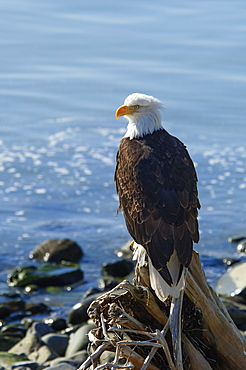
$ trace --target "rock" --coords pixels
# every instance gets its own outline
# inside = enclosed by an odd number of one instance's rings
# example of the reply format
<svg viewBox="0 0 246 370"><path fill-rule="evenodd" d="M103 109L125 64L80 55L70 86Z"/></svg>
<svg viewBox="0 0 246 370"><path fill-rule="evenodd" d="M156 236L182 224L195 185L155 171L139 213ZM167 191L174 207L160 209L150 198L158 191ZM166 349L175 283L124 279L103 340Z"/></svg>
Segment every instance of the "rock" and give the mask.
<svg viewBox="0 0 246 370"><path fill-rule="evenodd" d="M244 288L239 294L239 296L243 299L245 304L246 304L246 288Z"/></svg>
<svg viewBox="0 0 246 370"><path fill-rule="evenodd" d="M122 259L122 260L114 262L115 263L104 263L102 267L102 275L105 276L110 276L118 278L123 278L130 274L134 269L134 265L133 262L125 259Z"/></svg>
<svg viewBox="0 0 246 370"><path fill-rule="evenodd" d="M22 362L18 362L13 365L12 366L11 370L36 370L38 368L38 364L36 362L28 361L20 361Z"/></svg>
<svg viewBox="0 0 246 370"><path fill-rule="evenodd" d="M234 265L228 269L226 273L218 280L215 290L219 295L229 296L233 296L239 294L245 287L246 289L246 262L242 262L244 263L239 263Z"/></svg>
<svg viewBox="0 0 246 370"><path fill-rule="evenodd" d="M115 357L115 353L108 351L104 351L100 357L100 362L102 363L113 362L113 361Z"/></svg>
<svg viewBox="0 0 246 370"><path fill-rule="evenodd" d="M24 354L20 355L14 354L13 353L3 352L1 350L0 355L0 366L3 366L5 370L11 370L13 364L14 364L17 362L24 361L28 361L28 360L27 356L23 355Z"/></svg>
<svg viewBox="0 0 246 370"><path fill-rule="evenodd" d="M9 286L14 287L23 287L30 284L35 284L40 287L57 286L63 286L72 285L78 282L83 280L83 273L80 269L78 264L64 263L60 265L44 264L38 267L34 266L18 267L10 274L8 276L7 282Z"/></svg>
<svg viewBox="0 0 246 370"><path fill-rule="evenodd" d="M238 303L235 302L229 299L223 298L222 299L222 300L224 304L232 319L238 328L241 329L241 325L245 325L246 321L246 305L245 305Z"/></svg>
<svg viewBox="0 0 246 370"><path fill-rule="evenodd" d="M51 311L51 310L48 306L43 303L34 304L32 303L27 303L25 309L27 313L33 315L45 313L50 313Z"/></svg>
<svg viewBox="0 0 246 370"><path fill-rule="evenodd" d="M0 334L6 335L13 336L18 338L21 339L25 336L26 332L26 329L22 326L19 324L10 324L2 327L0 332L2 333Z"/></svg>
<svg viewBox="0 0 246 370"><path fill-rule="evenodd" d="M69 341L65 355L66 357L74 354L79 351L86 349L89 342L88 336L88 332L94 328L95 328L95 324L86 324L77 329L76 332L71 334L69 340Z"/></svg>
<svg viewBox="0 0 246 370"><path fill-rule="evenodd" d="M236 234L238 235L234 235L228 238L228 242L233 243L237 243L244 239L246 239L246 235L244 234Z"/></svg>
<svg viewBox="0 0 246 370"><path fill-rule="evenodd" d="M223 258L223 262L226 266L230 267L229 266L235 265L234 264L239 262L240 261L239 259L231 258Z"/></svg>
<svg viewBox="0 0 246 370"><path fill-rule="evenodd" d="M11 314L14 313L21 311L23 311L25 308L25 302L21 299L18 297L17 299L13 300L7 300L6 298L6 301L0 304L0 319L4 319Z"/></svg>
<svg viewBox="0 0 246 370"><path fill-rule="evenodd" d="M63 330L67 328L67 324L65 319L61 318L57 318L55 319L51 319L50 325L55 331L59 331Z"/></svg>
<svg viewBox="0 0 246 370"><path fill-rule="evenodd" d="M42 342L40 340L36 335L29 333L25 336L25 337L11 348L7 351L10 353L20 355L20 354L24 354L27 356L31 354L32 352L36 351L42 346Z"/></svg>
<svg viewBox="0 0 246 370"><path fill-rule="evenodd" d="M86 322L89 318L87 311L90 305L101 293L100 294L96 293L97 294L92 295L87 298L83 299L79 303L75 304L69 312L68 315L68 319L67 317L68 324L77 325L75 324L80 324Z"/></svg>
<svg viewBox="0 0 246 370"><path fill-rule="evenodd" d="M115 250L115 254L120 258L131 260L132 260L133 252L131 248L131 240L126 243L120 248Z"/></svg>
<svg viewBox="0 0 246 370"><path fill-rule="evenodd" d="M38 364L43 365L49 361L53 360L53 359L57 358L57 353L55 353L52 349L45 345L42 345L38 350L33 352L28 356L30 360L36 361Z"/></svg>
<svg viewBox="0 0 246 370"><path fill-rule="evenodd" d="M50 366L54 366L64 362L72 364L75 364L77 368L78 367L88 358L88 354L86 350L82 350L70 356L62 357L57 358L50 362Z"/></svg>
<svg viewBox="0 0 246 370"><path fill-rule="evenodd" d="M237 246L237 252L240 253L246 253L246 239L243 239Z"/></svg>
<svg viewBox="0 0 246 370"><path fill-rule="evenodd" d="M34 250L30 253L29 257L36 259L40 261L60 263L63 261L75 262L79 262L83 255L81 247L75 242L68 239L55 239L51 240L47 240L36 246Z"/></svg>
<svg viewBox="0 0 246 370"><path fill-rule="evenodd" d="M49 333L53 333L54 331L50 326L44 323L40 322L34 322L30 328L29 328L27 333L30 334L32 334L40 338Z"/></svg>
<svg viewBox="0 0 246 370"><path fill-rule="evenodd" d="M74 366L70 365L72 364L64 363L60 363L60 364L47 368L50 370L76 370L76 365Z"/></svg>
<svg viewBox="0 0 246 370"><path fill-rule="evenodd" d="M7 351L11 348L16 344L25 336L26 330L22 327L21 326L12 324L13 325L6 325L1 328L0 335L0 349L3 351Z"/></svg>
<svg viewBox="0 0 246 370"><path fill-rule="evenodd" d="M61 334L50 333L45 335L41 338L41 339L44 344L45 344L54 351L60 356L64 356L67 348L69 339L67 335Z"/></svg>
<svg viewBox="0 0 246 370"><path fill-rule="evenodd" d="M101 295L104 292L108 291L112 289L118 285L119 283L119 281L118 280L114 280L110 279L100 278L98 282L98 287L99 287L101 291Z"/></svg>
<svg viewBox="0 0 246 370"><path fill-rule="evenodd" d="M33 352L38 351L39 349L43 344L42 340L41 342L41 337L48 333L53 332L53 329L49 326L43 323L35 322L27 331L25 337L19 341L16 345L9 349L9 352L16 354L20 354L23 353L28 356L29 355Z"/></svg>

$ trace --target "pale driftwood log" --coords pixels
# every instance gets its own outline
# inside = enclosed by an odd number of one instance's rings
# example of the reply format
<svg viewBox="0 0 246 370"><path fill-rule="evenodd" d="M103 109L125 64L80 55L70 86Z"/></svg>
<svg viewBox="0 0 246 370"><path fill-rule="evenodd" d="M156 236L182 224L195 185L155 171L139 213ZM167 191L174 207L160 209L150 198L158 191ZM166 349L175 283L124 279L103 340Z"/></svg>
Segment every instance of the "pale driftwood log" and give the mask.
<svg viewBox="0 0 246 370"><path fill-rule="evenodd" d="M94 369L108 369L163 370L170 369L175 370L172 357L172 349L170 333L165 335L161 332L168 320L169 310L169 299L164 303L159 301L150 287L147 263L144 267L136 269L135 286L125 281L109 292L104 294L91 304L88 312L90 317L95 321L98 329L92 331L90 337L93 350L90 358L80 366L79 370ZM246 370L246 362L245 343L243 339L229 315L222 302L206 282L198 254L193 251L193 256L187 277L183 308L183 326L182 335L184 370ZM104 350L114 352L114 361L104 364L100 364L100 356Z"/></svg>

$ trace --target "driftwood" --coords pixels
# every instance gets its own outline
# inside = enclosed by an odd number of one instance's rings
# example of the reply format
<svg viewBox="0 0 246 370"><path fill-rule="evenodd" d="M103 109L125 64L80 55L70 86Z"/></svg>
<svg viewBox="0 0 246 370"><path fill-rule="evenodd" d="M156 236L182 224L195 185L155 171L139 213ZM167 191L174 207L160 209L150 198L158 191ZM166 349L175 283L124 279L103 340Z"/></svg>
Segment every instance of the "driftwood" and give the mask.
<svg viewBox="0 0 246 370"><path fill-rule="evenodd" d="M91 304L88 313L95 322L98 328L91 331L89 335L91 343L91 354L85 362L80 366L79 370L94 369L155 370L176 369L173 360L171 335L162 331L168 320L170 304L169 299L164 303L158 300L151 289L149 284L148 265L137 269L134 285L124 281L111 291L104 294ZM184 297L182 320L182 337L184 369L197 370L246 370L246 360L245 343L243 339L229 315L222 302L206 282L198 254L193 251L193 258L188 272ZM101 363L100 356L106 351L112 352L112 357L108 363Z"/></svg>

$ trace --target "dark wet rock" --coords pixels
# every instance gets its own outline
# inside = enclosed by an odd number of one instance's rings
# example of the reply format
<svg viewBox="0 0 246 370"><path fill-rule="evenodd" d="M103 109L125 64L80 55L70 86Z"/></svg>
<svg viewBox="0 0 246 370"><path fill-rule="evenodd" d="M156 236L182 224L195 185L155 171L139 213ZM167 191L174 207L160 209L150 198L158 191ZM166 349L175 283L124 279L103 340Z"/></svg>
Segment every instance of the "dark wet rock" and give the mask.
<svg viewBox="0 0 246 370"><path fill-rule="evenodd" d="M52 240L47 240L36 246L34 250L30 253L29 257L41 261L59 263L62 261L79 262L83 255L81 247L75 242L71 240L67 239L54 239Z"/></svg>
<svg viewBox="0 0 246 370"><path fill-rule="evenodd" d="M67 328L66 320L62 318L56 318L58 319L54 319L52 323L50 323L50 326L56 331L61 331Z"/></svg>
<svg viewBox="0 0 246 370"><path fill-rule="evenodd" d="M11 370L34 370L38 369L38 364L36 362L28 361L20 361L22 362L18 362L13 365L12 366Z"/></svg>
<svg viewBox="0 0 246 370"><path fill-rule="evenodd" d="M239 259L231 258L223 258L223 262L226 266L230 267L229 266L235 265L234 264L239 262L240 261Z"/></svg>
<svg viewBox="0 0 246 370"><path fill-rule="evenodd" d="M239 296L243 299L245 304L246 304L246 286L239 294Z"/></svg>
<svg viewBox="0 0 246 370"><path fill-rule="evenodd" d="M5 325L5 326L1 328L0 333L5 335L14 336L19 338L23 338L25 336L26 332L26 328L25 328L19 324L8 324L10 325Z"/></svg>
<svg viewBox="0 0 246 370"><path fill-rule="evenodd" d="M81 300L82 301L74 305L70 311L69 311L67 320L68 324L77 325L75 324L80 324L86 322L89 318L87 311L90 305L101 293L98 294L98 293Z"/></svg>
<svg viewBox="0 0 246 370"><path fill-rule="evenodd" d="M27 313L33 315L45 313L50 313L51 311L51 310L46 304L42 303L36 303L38 304L31 303L27 303L25 309Z"/></svg>
<svg viewBox="0 0 246 370"><path fill-rule="evenodd" d="M70 356L74 354L79 351L84 350L86 349L89 342L88 335L87 335L89 331L95 328L95 324L85 324L78 328L74 334L73 332L70 336L68 345L66 351L65 356Z"/></svg>
<svg viewBox="0 0 246 370"><path fill-rule="evenodd" d="M0 349L6 351L7 351L20 341L25 335L26 331L26 329L21 326L16 324L11 324L13 325L6 325L0 329Z"/></svg>
<svg viewBox="0 0 246 370"><path fill-rule="evenodd" d="M98 286L101 292L101 294L104 292L108 291L114 288L115 287L120 283L118 282L120 281L116 280L102 278L98 280Z"/></svg>
<svg viewBox="0 0 246 370"><path fill-rule="evenodd" d="M134 270L134 266L133 262L125 259L122 259L122 260L111 263L104 263L102 267L102 275L105 276L111 276L117 278L123 278L130 274Z"/></svg>
<svg viewBox="0 0 246 370"><path fill-rule="evenodd" d="M41 339L44 344L45 344L54 351L60 356L64 356L66 349L68 344L69 338L68 336L63 334L50 333L45 335L41 338Z"/></svg>
<svg viewBox="0 0 246 370"><path fill-rule="evenodd" d="M98 294L98 293L102 292L101 289L100 289L96 287L91 287L93 288L90 288L83 294L82 299L84 299L92 295Z"/></svg>
<svg viewBox="0 0 246 370"><path fill-rule="evenodd" d="M237 252L240 253L246 253L246 239L243 239L237 246Z"/></svg>
<svg viewBox="0 0 246 370"><path fill-rule="evenodd" d="M25 286L25 288L24 289L25 293L29 294L36 293L38 292L39 288L36 284L32 284Z"/></svg>
<svg viewBox="0 0 246 370"><path fill-rule="evenodd" d="M2 351L7 351L11 348L16 344L19 342L20 338L6 335L0 335L0 347Z"/></svg>
<svg viewBox="0 0 246 370"><path fill-rule="evenodd" d="M131 260L132 260L133 253L132 249L130 245L131 241L128 241L128 242L124 244L121 248L115 250L115 254L120 258Z"/></svg>
<svg viewBox="0 0 246 370"><path fill-rule="evenodd" d="M25 309L25 303L22 299L18 298L16 300L12 300L6 301L0 304L0 319L3 319L10 315L12 313L17 313L15 312L21 311Z"/></svg>
<svg viewBox="0 0 246 370"><path fill-rule="evenodd" d="M39 338L40 338L49 333L53 333L54 331L50 326L42 322L34 322L30 328L28 329L28 333L37 336Z"/></svg>
<svg viewBox="0 0 246 370"><path fill-rule="evenodd" d="M11 370L12 366L13 365L17 362L24 361L29 361L26 355L21 354L21 355L0 351L0 365L6 370Z"/></svg>
<svg viewBox="0 0 246 370"><path fill-rule="evenodd" d="M224 304L232 319L238 328L241 328L241 325L244 325L246 322L246 305L241 304L231 300L230 299L222 298L222 300Z"/></svg>
<svg viewBox="0 0 246 370"><path fill-rule="evenodd" d="M231 236L228 238L228 242L233 243L239 243L241 240L246 239L246 235L244 234L238 234Z"/></svg>
<svg viewBox="0 0 246 370"><path fill-rule="evenodd" d="M239 263L232 266L232 267L228 268L227 272L219 279L216 285L215 291L220 295L229 296L233 296L238 294L242 292L246 287L246 262L242 262L244 263Z"/></svg>
<svg viewBox="0 0 246 370"><path fill-rule="evenodd" d="M72 285L78 282L83 280L83 273L80 269L78 264L64 263L60 265L44 264L43 265L36 267L37 266L18 267L10 274L8 276L7 282L9 286L16 287L23 287L30 284L35 284L40 287L57 286L63 286Z"/></svg>

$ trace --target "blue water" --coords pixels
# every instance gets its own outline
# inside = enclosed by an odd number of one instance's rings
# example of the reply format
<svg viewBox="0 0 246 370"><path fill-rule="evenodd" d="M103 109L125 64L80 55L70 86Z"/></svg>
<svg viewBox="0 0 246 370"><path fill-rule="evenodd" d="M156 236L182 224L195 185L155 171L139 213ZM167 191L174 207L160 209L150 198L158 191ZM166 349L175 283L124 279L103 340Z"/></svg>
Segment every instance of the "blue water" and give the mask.
<svg viewBox="0 0 246 370"><path fill-rule="evenodd" d="M117 201L113 179L115 157L120 138L124 135L126 123L124 119L116 121L113 114L129 93L141 92L153 95L163 101L166 108L163 118L165 129L185 142L196 165L199 178L199 192L202 208L200 215L201 242L196 248L202 256L208 280L212 283L224 272L223 266L215 263L217 258L235 256L235 246L226 242L229 235L246 232L245 202L246 188L246 103L246 5L244 0L224 1L156 1L146 2L134 0L127 2L84 0L64 1L11 0L0 2L1 21L0 26L0 83L1 99L0 122L0 190L1 207L0 222L1 236L0 287L3 292L6 288L6 276L14 267L28 262L28 255L35 245L46 239L67 237L77 241L87 254L81 265L85 273L87 283L80 288L82 292L99 277L102 262L115 259L113 251L129 240L122 216L116 218Z"/></svg>

